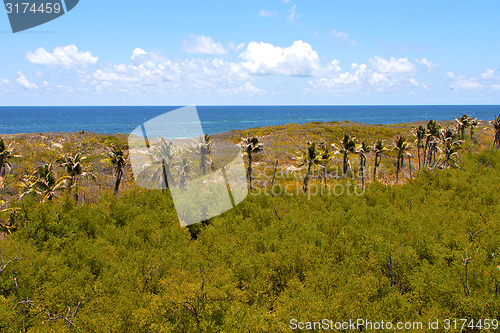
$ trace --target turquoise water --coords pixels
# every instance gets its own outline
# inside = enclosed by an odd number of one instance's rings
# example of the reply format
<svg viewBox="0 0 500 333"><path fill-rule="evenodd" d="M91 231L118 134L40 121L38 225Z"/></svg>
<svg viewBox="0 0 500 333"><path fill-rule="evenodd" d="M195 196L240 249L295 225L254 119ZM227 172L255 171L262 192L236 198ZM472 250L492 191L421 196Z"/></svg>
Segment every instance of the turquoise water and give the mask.
<svg viewBox="0 0 500 333"><path fill-rule="evenodd" d="M465 112L481 120L492 120L495 114L500 114L500 105L482 105L478 106L462 105L440 105L434 106L426 105L424 106L197 106L198 111L205 133L210 134L232 130L291 123L304 123L314 121L341 121L345 120L370 124L391 124L433 119L438 120L451 120ZM60 132L89 131L103 133L129 133L142 123L166 112L179 108L178 106L153 107L149 106L129 106L103 107L96 106L92 107L0 107L0 134L47 132Z"/></svg>

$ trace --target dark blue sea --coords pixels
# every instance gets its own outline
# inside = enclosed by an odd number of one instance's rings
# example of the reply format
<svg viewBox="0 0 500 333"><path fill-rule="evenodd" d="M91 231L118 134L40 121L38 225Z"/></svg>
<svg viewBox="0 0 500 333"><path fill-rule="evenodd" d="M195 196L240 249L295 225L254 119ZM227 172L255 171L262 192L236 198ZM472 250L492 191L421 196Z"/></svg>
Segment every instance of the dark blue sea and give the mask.
<svg viewBox="0 0 500 333"><path fill-rule="evenodd" d="M426 105L424 106L197 106L198 112L205 133L210 134L227 131L234 129L242 129L290 123L303 123L315 121L341 121L345 120L370 124L393 124L433 119L438 120L451 120L465 112L481 120L492 120L495 114L500 114L500 105L481 105L477 106L465 105ZM86 107L0 107L0 134L48 132L61 132L88 131L113 134L118 133L129 133L145 121L167 112L179 108L175 106L129 106L103 107L98 106Z"/></svg>

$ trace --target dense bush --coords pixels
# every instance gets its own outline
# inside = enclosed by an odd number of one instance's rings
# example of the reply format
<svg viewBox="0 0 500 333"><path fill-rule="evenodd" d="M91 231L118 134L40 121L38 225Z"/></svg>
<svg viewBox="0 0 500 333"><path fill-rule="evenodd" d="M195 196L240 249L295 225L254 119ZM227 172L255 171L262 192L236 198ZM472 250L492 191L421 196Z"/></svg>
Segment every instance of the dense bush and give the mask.
<svg viewBox="0 0 500 333"><path fill-rule="evenodd" d="M318 321L324 318L340 321L359 318L399 321L416 320L424 322L438 318L498 318L500 311L499 293L500 289L500 219L500 155L497 150L463 156L463 169L420 172L419 177L402 186L389 186L377 182L369 184L364 195L271 196L251 195L233 210L190 229L179 227L174 206L168 192L127 189L117 199L110 189L102 191L97 202L76 204L71 195L43 203L29 197L10 205L20 208L15 216L18 229L0 242L3 258L0 276L0 332L63 332L236 332L289 331L289 320ZM468 256L472 261L465 267L464 260Z"/></svg>

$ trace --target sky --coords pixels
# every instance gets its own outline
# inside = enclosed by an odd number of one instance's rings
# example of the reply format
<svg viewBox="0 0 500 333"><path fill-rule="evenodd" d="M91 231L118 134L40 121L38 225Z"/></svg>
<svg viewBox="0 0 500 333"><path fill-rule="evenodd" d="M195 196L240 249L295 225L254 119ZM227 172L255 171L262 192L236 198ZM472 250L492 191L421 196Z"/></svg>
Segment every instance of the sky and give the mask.
<svg viewBox="0 0 500 333"><path fill-rule="evenodd" d="M0 106L31 105L323 105L383 105L500 104L500 0L468 1L431 1L259 0L247 1L81 0L73 10L50 22L23 32L12 33L6 12L0 13Z"/></svg>

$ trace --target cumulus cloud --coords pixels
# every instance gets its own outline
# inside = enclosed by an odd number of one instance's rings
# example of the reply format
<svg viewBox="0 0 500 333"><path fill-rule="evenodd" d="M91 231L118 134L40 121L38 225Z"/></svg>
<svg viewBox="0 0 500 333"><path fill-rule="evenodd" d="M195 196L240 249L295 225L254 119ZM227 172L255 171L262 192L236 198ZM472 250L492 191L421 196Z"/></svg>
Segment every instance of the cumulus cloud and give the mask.
<svg viewBox="0 0 500 333"><path fill-rule="evenodd" d="M278 12L274 11L264 10L260 10L259 12L259 16L266 17L270 17L274 16L278 14Z"/></svg>
<svg viewBox="0 0 500 333"><path fill-rule="evenodd" d="M337 92L362 92L366 93L373 92L401 91L404 89L411 91L415 89L427 89L427 85L418 81L415 76L416 72L413 67L413 64L409 63L407 59L398 59L392 58L389 60L380 57L376 57L368 60L371 66L364 64L352 63L350 70L343 71L338 60L332 61L323 68L320 76L315 80L309 82L309 87L305 91L314 93Z"/></svg>
<svg viewBox="0 0 500 333"><path fill-rule="evenodd" d="M131 60L135 60L138 57L142 55L146 55L147 53L146 51L141 48L137 47L138 48L135 48L131 57L130 58Z"/></svg>
<svg viewBox="0 0 500 333"><path fill-rule="evenodd" d="M432 71L434 67L438 67L439 65L432 62L425 58L421 58L423 59L415 59L416 62L422 65L426 66L429 71Z"/></svg>
<svg viewBox="0 0 500 333"><path fill-rule="evenodd" d="M344 41L349 43L353 45L356 45L356 41L350 38L348 34L344 32L338 31L334 29L332 29L331 33L333 37L336 42L340 42Z"/></svg>
<svg viewBox="0 0 500 333"><path fill-rule="evenodd" d="M18 71L18 78L16 78L16 82L22 87L28 89L37 89L38 87L36 84L32 83L25 77L21 71Z"/></svg>
<svg viewBox="0 0 500 333"><path fill-rule="evenodd" d="M388 60L379 56L375 56L369 60L370 63L375 70L375 71L383 73L391 73L395 74L400 73L410 73L415 72L416 69L414 64L409 61L407 57L397 59L394 57L392 57Z"/></svg>
<svg viewBox="0 0 500 333"><path fill-rule="evenodd" d="M310 44L304 42L300 40L295 42L290 47L284 48L267 43L261 42L260 43L254 42L249 43L245 51L239 56L246 61L241 65L252 74L265 75L269 75L274 74L279 75L302 76L309 76L316 75L320 69L319 57L316 51L314 51Z"/></svg>
<svg viewBox="0 0 500 333"><path fill-rule="evenodd" d="M494 75L494 71L488 67L485 72L468 77L465 75L457 75L452 72L447 73L448 77L453 80L452 81L449 86L454 89L465 90L476 90L480 88L486 90L496 90L500 89L500 79Z"/></svg>
<svg viewBox="0 0 500 333"><path fill-rule="evenodd" d="M49 66L59 66L67 68L74 67L86 67L90 65L95 65L99 58L94 56L89 52L80 52L74 44L62 47L58 46L51 53L42 48L37 49L33 52L27 52L26 57L31 63Z"/></svg>
<svg viewBox="0 0 500 333"><path fill-rule="evenodd" d="M189 40L184 41L184 49L187 53L194 54L203 54L218 55L222 55L227 53L226 49L219 43L214 42L212 38L207 36L199 35L200 36L191 35Z"/></svg>

